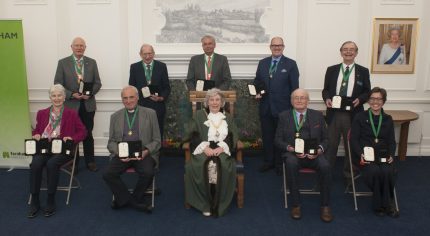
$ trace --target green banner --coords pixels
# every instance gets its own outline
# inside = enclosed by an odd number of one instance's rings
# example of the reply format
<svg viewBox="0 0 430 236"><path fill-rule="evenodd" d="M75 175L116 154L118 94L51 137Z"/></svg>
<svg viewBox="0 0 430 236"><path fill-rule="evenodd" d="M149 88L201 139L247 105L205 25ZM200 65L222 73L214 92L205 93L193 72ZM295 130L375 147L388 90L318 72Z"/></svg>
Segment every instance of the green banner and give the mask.
<svg viewBox="0 0 430 236"><path fill-rule="evenodd" d="M31 158L24 156L24 139L31 137L31 126L29 112L28 93L24 47L23 29L21 20L0 20L0 109L0 167L19 168L27 168Z"/></svg>

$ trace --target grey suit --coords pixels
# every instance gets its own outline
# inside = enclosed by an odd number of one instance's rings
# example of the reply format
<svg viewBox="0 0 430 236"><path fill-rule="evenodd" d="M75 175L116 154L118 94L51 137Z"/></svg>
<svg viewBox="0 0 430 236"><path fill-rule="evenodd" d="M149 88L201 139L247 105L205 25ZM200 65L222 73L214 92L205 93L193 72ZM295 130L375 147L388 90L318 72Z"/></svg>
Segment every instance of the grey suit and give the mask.
<svg viewBox="0 0 430 236"><path fill-rule="evenodd" d="M159 151L161 144L160 134L156 112L151 109L139 106L137 106L137 118L139 130L138 135L142 143L142 147L149 151L149 156L146 156L143 160L137 161L122 162L118 157L118 142L123 141L126 108L121 109L113 114L112 113L110 121L109 138L107 147L111 155L111 160L106 170L103 174L103 178L114 194L116 203L119 206L124 206L132 201L140 203L144 202L144 194L147 188L151 185L155 172L154 168L158 165L159 155ZM139 178L134 189L133 194L130 194L127 187L120 177L120 175L126 171L128 167L133 167L139 176Z"/></svg>
<svg viewBox="0 0 430 236"><path fill-rule="evenodd" d="M68 56L58 61L58 64L54 80L54 84L61 84L65 87L66 91L66 105L72 108L79 108L80 104L80 101L73 98L71 94L78 92L79 88L79 84L77 82L77 76L75 70L74 64L74 60L73 56ZM83 57L84 63L84 73L83 78L84 82L94 83L93 88L92 95L89 99L84 101L85 107L87 112L94 112L96 109L96 103L95 96L98 92L102 86L100 78L96 61L93 59L85 56Z"/></svg>
<svg viewBox="0 0 430 236"><path fill-rule="evenodd" d="M231 79L231 75L227 57L216 53L213 53L213 59L211 80L215 81L215 87L216 87L222 90L228 90L230 87ZM205 67L205 53L200 55L196 55L191 58L189 64L187 76L186 83L188 90L196 90L196 81L200 79L201 80L206 80Z"/></svg>
<svg viewBox="0 0 430 236"><path fill-rule="evenodd" d="M74 56L72 55L59 60L54 80L54 84L62 84L66 90L66 98L65 105L78 111L80 117L88 132L87 138L83 141L83 147L85 159L87 165L89 168L91 163L95 169L94 148L94 139L92 133L94 125L94 117L96 109L96 103L95 96L102 86L98 70L97 64L95 60L85 56L83 58L83 78L84 82L93 83L93 89L92 94L88 100L78 100L73 98L72 94L78 92L79 86L75 66ZM78 158L76 163L78 166L80 158Z"/></svg>

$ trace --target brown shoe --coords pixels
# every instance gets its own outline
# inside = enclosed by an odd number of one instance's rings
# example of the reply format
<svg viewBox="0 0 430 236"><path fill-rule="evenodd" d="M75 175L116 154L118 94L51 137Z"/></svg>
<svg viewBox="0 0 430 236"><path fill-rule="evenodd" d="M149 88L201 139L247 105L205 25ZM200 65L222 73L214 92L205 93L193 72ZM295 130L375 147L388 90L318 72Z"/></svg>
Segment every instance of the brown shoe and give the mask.
<svg viewBox="0 0 430 236"><path fill-rule="evenodd" d="M88 170L89 170L93 172L99 171L98 170L98 169L95 163L96 162L92 162L88 163L88 167L87 165Z"/></svg>
<svg viewBox="0 0 430 236"><path fill-rule="evenodd" d="M292 207L291 212L291 217L296 220L300 219L301 217L301 210L300 206L294 206L296 207Z"/></svg>
<svg viewBox="0 0 430 236"><path fill-rule="evenodd" d="M327 222L327 223L332 221L333 219L333 214L332 216L330 207L326 206L325 207L321 207L321 216L320 216L322 221Z"/></svg>

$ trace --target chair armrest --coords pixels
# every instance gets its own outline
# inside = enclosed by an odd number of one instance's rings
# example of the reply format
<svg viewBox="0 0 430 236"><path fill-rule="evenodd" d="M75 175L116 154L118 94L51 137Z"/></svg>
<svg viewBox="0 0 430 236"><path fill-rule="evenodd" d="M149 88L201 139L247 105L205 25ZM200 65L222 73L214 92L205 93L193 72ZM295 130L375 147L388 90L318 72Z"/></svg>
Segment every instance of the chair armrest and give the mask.
<svg viewBox="0 0 430 236"><path fill-rule="evenodd" d="M185 142L182 146L182 148L185 152L185 160L186 162L190 160L191 158L190 144L189 142Z"/></svg>
<svg viewBox="0 0 430 236"><path fill-rule="evenodd" d="M237 151L236 156L236 160L240 162L243 162L243 153L242 151L244 147L244 144L239 140L238 139L236 146Z"/></svg>

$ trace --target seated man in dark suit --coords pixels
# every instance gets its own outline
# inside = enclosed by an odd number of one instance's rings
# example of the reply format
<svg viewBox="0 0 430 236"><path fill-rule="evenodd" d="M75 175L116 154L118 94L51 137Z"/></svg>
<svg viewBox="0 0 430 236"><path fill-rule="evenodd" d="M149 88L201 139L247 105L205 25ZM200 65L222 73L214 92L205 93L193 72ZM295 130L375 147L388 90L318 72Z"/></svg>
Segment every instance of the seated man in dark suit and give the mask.
<svg viewBox="0 0 430 236"><path fill-rule="evenodd" d="M122 89L121 96L124 107L112 115L110 121L109 138L107 147L111 155L111 160L106 170L103 175L103 178L112 191L115 198L111 206L114 209L129 206L149 214L152 210L150 205L145 204L144 197L145 192L152 183L154 175L154 169L158 162L160 143L160 133L156 114L154 110L137 105L139 96L136 88L132 86L127 86ZM123 158L118 147L118 142L127 142L140 141L142 150L137 156L133 156L127 155ZM126 171L130 167L134 168L139 177L132 194L128 190L126 185L121 179L120 175Z"/></svg>
<svg viewBox="0 0 430 236"><path fill-rule="evenodd" d="M287 169L287 178L293 204L290 216L294 219L301 219L299 183L299 169L304 167L314 169L319 172L319 177L321 193L321 219L325 222L331 222L333 219L329 205L331 174L331 168L323 152L327 149L328 140L326 123L321 112L307 108L309 99L309 95L307 91L303 89L296 89L291 95L291 102L294 108L283 112L279 116L279 123L276 131L275 142L276 146L281 150Z"/></svg>

